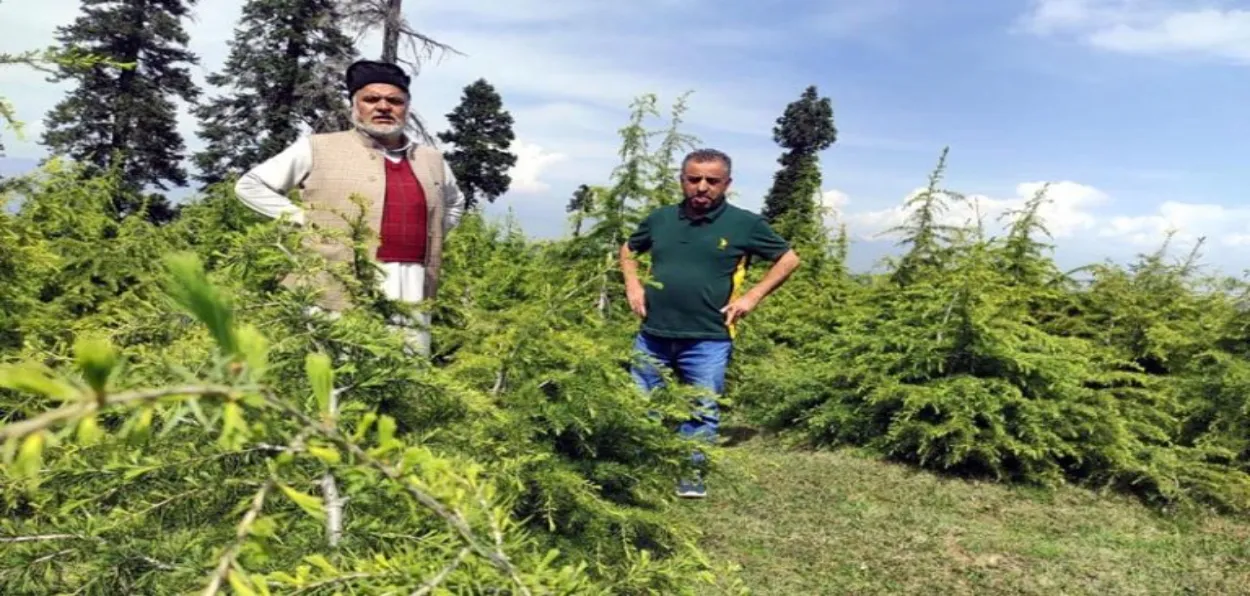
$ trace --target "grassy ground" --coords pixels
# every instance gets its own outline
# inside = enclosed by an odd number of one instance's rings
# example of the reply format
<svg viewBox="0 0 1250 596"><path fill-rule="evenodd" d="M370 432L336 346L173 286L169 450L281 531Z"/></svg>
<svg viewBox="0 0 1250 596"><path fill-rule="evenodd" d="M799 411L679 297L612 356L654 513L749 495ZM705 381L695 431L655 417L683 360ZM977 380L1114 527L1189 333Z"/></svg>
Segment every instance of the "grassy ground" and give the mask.
<svg viewBox="0 0 1250 596"><path fill-rule="evenodd" d="M819 453L786 451L769 440L755 438L730 449L732 477L709 481L709 499L682 504L707 533L702 543L712 556L740 564L742 579L757 594L1250 594L1250 520L1215 517L1165 518L1129 498L1100 496L1074 488L1050 492L946 478L846 451Z"/></svg>

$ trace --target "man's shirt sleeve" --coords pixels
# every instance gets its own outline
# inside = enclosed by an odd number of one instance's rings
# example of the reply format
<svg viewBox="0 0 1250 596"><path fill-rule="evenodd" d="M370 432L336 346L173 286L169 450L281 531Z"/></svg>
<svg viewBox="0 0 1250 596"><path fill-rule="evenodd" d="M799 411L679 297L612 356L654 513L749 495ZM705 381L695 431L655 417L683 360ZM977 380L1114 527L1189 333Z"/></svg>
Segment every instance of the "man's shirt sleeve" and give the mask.
<svg viewBox="0 0 1250 596"><path fill-rule="evenodd" d="M235 186L236 197L251 209L267 217L275 218L287 213L293 222L303 225L305 216L303 210L285 195L306 179L312 167L312 142L307 136L303 136L279 153L252 168L238 179Z"/></svg>
<svg viewBox="0 0 1250 596"><path fill-rule="evenodd" d="M444 231L448 231L458 226L464 214L466 201L463 193L459 186L455 175L448 161L443 159L443 168L444 182L441 189L445 207L444 212Z"/></svg>
<svg viewBox="0 0 1250 596"><path fill-rule="evenodd" d="M775 261L791 249L788 242L774 231L764 218L759 218L753 227L748 242L748 251L769 261Z"/></svg>
<svg viewBox="0 0 1250 596"><path fill-rule="evenodd" d="M651 224L652 217L649 215L641 221L636 229L631 235L628 240L628 246L631 251L635 253L640 253L645 252L650 249L652 245Z"/></svg>

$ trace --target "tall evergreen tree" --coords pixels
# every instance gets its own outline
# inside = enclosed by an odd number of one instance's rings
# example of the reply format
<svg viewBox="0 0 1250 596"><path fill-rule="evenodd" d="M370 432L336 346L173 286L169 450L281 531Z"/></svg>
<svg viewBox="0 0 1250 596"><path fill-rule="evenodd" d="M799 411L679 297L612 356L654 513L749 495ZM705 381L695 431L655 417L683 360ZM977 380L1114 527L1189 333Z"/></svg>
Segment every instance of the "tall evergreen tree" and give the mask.
<svg viewBox="0 0 1250 596"><path fill-rule="evenodd" d="M342 21L337 0L248 0L230 45L230 54L221 72L210 75L206 81L228 91L195 110L208 146L194 157L199 182L214 184L272 156L297 139L306 127L316 131L342 130L347 124L347 105L341 89L342 71L356 55L352 40L339 28Z"/></svg>
<svg viewBox="0 0 1250 596"><path fill-rule="evenodd" d="M175 98L193 105L200 94L190 76L189 66L198 63L198 58L185 48L189 39L180 20L187 17L195 0L83 0L82 15L70 25L58 28L57 39L62 45L132 67L124 68L102 64L87 66L73 62L60 64L51 81L76 80L78 86L46 115L43 142L56 154L68 156L94 170L114 170L123 182L113 201L120 217L138 211L148 199L147 216L156 222L171 219L174 214L164 196L141 197L145 189L152 186L162 191L186 185L187 175L183 164L185 144L177 128L177 115L182 109L174 102Z"/></svg>
<svg viewBox="0 0 1250 596"><path fill-rule="evenodd" d="M902 224L888 231L902 234L900 245L909 247L899 260L897 266L891 276L892 281L903 286L909 285L924 277L926 273L941 272L946 265L953 261L952 247L960 231L961 227L942 223L941 219L954 203L966 201L966 197L959 193L939 187L946 169L949 147L944 147L940 155L937 165L929 177L928 186L905 201L904 208L908 215Z"/></svg>
<svg viewBox="0 0 1250 596"><path fill-rule="evenodd" d="M573 233L573 238L580 238L582 225L586 216L591 213L594 206L594 190L586 184L581 184L566 205L566 212L572 214L574 228Z"/></svg>
<svg viewBox="0 0 1250 596"><path fill-rule="evenodd" d="M654 187L654 191L644 204L647 210L678 203L683 199L682 188L680 180L682 172L681 161L683 154L694 149L699 140L696 136L682 131L683 115L687 109L687 100L691 92L687 91L676 99L670 112L669 123L658 146L655 156L655 168L651 183Z"/></svg>
<svg viewBox="0 0 1250 596"><path fill-rule="evenodd" d="M493 86L482 78L465 87L460 104L447 116L451 129L438 134L438 138L445 143L454 144L455 148L447 153L447 160L465 197L466 209L475 207L481 196L492 202L509 188L511 181L508 171L517 161L516 156L508 151L515 136L512 129L513 118L503 107L501 98Z"/></svg>
<svg viewBox="0 0 1250 596"><path fill-rule="evenodd" d="M813 241L821 230L818 199L821 191L821 178L817 154L836 143L837 132L833 118L833 110L829 97L819 97L816 86L808 86L797 101L789 103L782 116L777 119L774 129L774 140L787 151L778 159L782 167L774 176L774 183L765 200L762 215L777 227L779 233L794 242Z"/></svg>

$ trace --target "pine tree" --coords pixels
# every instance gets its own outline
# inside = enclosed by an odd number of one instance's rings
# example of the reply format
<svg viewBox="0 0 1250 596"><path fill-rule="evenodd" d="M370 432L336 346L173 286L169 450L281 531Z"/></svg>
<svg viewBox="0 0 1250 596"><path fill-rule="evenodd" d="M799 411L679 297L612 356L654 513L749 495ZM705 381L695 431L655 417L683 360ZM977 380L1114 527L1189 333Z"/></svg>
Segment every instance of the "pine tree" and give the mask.
<svg viewBox="0 0 1250 596"><path fill-rule="evenodd" d="M572 214L573 222L573 239L581 238L581 230L585 217L590 213L594 206L594 191L587 184L581 184L570 199L566 206L566 212Z"/></svg>
<svg viewBox="0 0 1250 596"><path fill-rule="evenodd" d="M927 272L940 271L950 258L950 244L959 227L943 224L940 220L950 207L951 202L961 202L966 199L963 195L943 188L939 186L945 171L949 147L941 152L937 165L931 174L926 188L905 201L904 208L909 213L904 223L888 231L904 234L898 245L910 247L900 259L890 278L899 285L908 285L921 277Z"/></svg>
<svg viewBox="0 0 1250 596"><path fill-rule="evenodd" d="M774 175L774 183L766 198L762 214L768 221L776 226L779 233L793 242L815 241L820 229L818 199L821 189L818 153L834 145L837 135L830 98L818 96L816 86L808 86L798 100L790 103L774 128L774 140L787 151L778 159L783 168Z"/></svg>
<svg viewBox="0 0 1250 596"><path fill-rule="evenodd" d="M250 0L244 7L231 44L231 52L221 72L208 76L208 83L226 89L226 93L195 110L201 126L200 136L207 141L207 147L194 156L198 181L212 185L267 159L295 141L306 127L319 132L345 129L347 108L340 81L344 69L356 54L352 40L340 29L341 17L336 0L309 0L293 3L286 0Z"/></svg>
<svg viewBox="0 0 1250 596"><path fill-rule="evenodd" d="M447 160L465 197L466 209L473 208L482 196L491 202L507 191L512 180L507 170L516 164L517 156L507 151L515 137L512 129L513 119L510 113L503 109L502 99L493 86L482 78L465 87L460 104L447 116L451 129L438 134L438 139L456 147L447 153Z"/></svg>
<svg viewBox="0 0 1250 596"><path fill-rule="evenodd" d="M688 91L680 95L675 101L670 111L669 125L663 133L663 138L659 144L654 156L655 163L652 179L653 192L647 198L644 208L648 210L681 202L684 197L680 182L682 154L692 150L699 141L698 137L682 131L683 115L687 108Z"/></svg>
<svg viewBox="0 0 1250 596"><path fill-rule="evenodd" d="M164 196L155 195L144 199L140 194L150 186L162 190L185 186L188 177L182 163L185 144L177 128L178 107L174 98L193 104L200 96L187 67L198 63L198 58L186 49L188 38L180 20L187 17L194 0L84 0L82 14L73 24L58 29L57 39L62 45L134 67L126 68L98 65L87 67L75 63L61 64L51 81L76 80L79 85L47 115L43 142L56 154L68 156L94 169L115 171L126 184L113 200L119 217L137 212L148 199L147 217L157 222L173 218L173 212Z"/></svg>

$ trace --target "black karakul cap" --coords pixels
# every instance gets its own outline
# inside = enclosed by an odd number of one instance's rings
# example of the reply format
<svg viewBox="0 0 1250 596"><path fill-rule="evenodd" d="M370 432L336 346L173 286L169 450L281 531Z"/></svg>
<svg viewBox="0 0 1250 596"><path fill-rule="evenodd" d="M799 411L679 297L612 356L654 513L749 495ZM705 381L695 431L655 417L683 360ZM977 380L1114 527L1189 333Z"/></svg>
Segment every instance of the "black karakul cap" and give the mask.
<svg viewBox="0 0 1250 596"><path fill-rule="evenodd" d="M393 63L365 60L360 60L349 66L345 74L345 83L350 97L359 89L369 84L380 83L389 84L400 88L407 92L410 84L410 77L399 67Z"/></svg>

